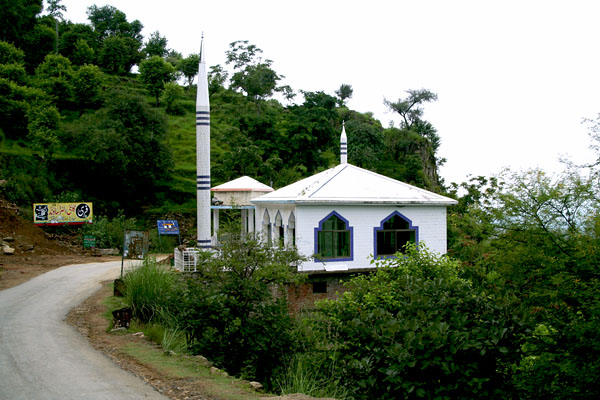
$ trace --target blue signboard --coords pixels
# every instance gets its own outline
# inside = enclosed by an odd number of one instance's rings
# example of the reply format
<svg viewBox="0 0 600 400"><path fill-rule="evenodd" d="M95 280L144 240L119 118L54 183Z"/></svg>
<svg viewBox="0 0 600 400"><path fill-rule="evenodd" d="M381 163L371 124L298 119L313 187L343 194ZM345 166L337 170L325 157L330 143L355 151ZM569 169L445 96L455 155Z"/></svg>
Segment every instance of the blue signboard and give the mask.
<svg viewBox="0 0 600 400"><path fill-rule="evenodd" d="M157 220L158 230L159 235L179 235L179 230L178 221L176 220Z"/></svg>

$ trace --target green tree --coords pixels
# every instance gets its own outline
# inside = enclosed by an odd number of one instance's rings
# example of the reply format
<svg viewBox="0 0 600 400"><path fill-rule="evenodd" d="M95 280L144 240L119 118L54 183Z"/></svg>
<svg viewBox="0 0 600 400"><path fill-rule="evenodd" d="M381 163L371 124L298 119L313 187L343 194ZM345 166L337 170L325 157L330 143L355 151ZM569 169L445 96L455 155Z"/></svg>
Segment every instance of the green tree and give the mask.
<svg viewBox="0 0 600 400"><path fill-rule="evenodd" d="M158 184L168 179L172 160L166 141L166 122L163 115L149 107L143 97L116 90L108 93L103 107L93 113L87 114L65 127L63 144L71 148L85 166L78 170L72 171L72 180L86 193L92 198L98 199L109 215L120 208L130 212L139 211L139 207L152 201L155 197Z"/></svg>
<svg viewBox="0 0 600 400"><path fill-rule="evenodd" d="M43 9L43 0L12 0L3 2L0 8L0 21L3 21L0 25L0 40L14 44L18 47L22 47L24 43L24 39L36 24L36 17Z"/></svg>
<svg viewBox="0 0 600 400"><path fill-rule="evenodd" d="M230 49L226 53L226 64L233 64L234 72L231 78L230 87L233 89L240 89L250 98L256 101L265 99L271 97L278 88L277 84L283 77L276 73L271 67L272 61L267 59L263 60L259 55L262 50L246 41L235 41L230 44Z"/></svg>
<svg viewBox="0 0 600 400"><path fill-rule="evenodd" d="M176 83L172 82L169 82L164 85L164 92L162 96L162 101L166 108L166 113L172 115L185 115L185 109L178 100L182 99L184 96L184 92L183 88Z"/></svg>
<svg viewBox="0 0 600 400"><path fill-rule="evenodd" d="M142 60L142 55L140 51L140 44L136 40L126 36L110 36L103 40L102 46L100 49L98 63L106 71L113 74L125 74L130 72L131 68Z"/></svg>
<svg viewBox="0 0 600 400"><path fill-rule="evenodd" d="M111 36L121 36L130 38L134 40L138 43L138 48L141 46L143 38L141 34L143 27L140 21L136 20L131 22L127 21L126 15L121 11L112 6L107 5L102 7L94 5L87 9L88 18L93 26L95 32L102 41Z"/></svg>
<svg viewBox="0 0 600 400"><path fill-rule="evenodd" d="M166 37L160 35L159 31L154 31L156 32L151 33L149 38L144 47L144 51L149 58L153 56L158 56L163 58L167 55L168 51L167 47L168 41Z"/></svg>
<svg viewBox="0 0 600 400"><path fill-rule="evenodd" d="M63 20L63 11L67 12L66 11L66 7L64 5L60 4L61 0L47 0L48 5L47 9L49 14L54 18L55 22L55 53L58 53L59 31L59 20Z"/></svg>
<svg viewBox="0 0 600 400"><path fill-rule="evenodd" d="M199 54L190 54L189 56L181 59L178 64L177 68L185 78L187 82L187 87L188 91L192 84L195 77L198 73L199 59Z"/></svg>
<svg viewBox="0 0 600 400"><path fill-rule="evenodd" d="M86 40L82 39L78 39L72 54L70 58L75 65L81 66L87 64L92 64L94 60L95 53L93 49Z"/></svg>
<svg viewBox="0 0 600 400"><path fill-rule="evenodd" d="M334 92L338 96L339 100L339 105L341 106L345 105L346 100L352 97L353 91L353 89L351 85L347 84L342 84L339 89Z"/></svg>
<svg viewBox="0 0 600 400"><path fill-rule="evenodd" d="M159 107L159 99L164 89L165 84L174 81L174 69L171 64L167 63L165 60L158 56L152 56L152 57L141 62L139 67L141 80L146 86L150 94L155 97L155 106Z"/></svg>
<svg viewBox="0 0 600 400"><path fill-rule="evenodd" d="M400 99L396 102L392 102L385 99L384 102L391 110L396 112L403 118L402 127L408 129L409 129L418 121L420 121L423 114L423 110L421 106L425 103L437 100L437 94L434 93L426 89L420 89L418 90L407 90L408 96L404 99Z"/></svg>
<svg viewBox="0 0 600 400"><path fill-rule="evenodd" d="M105 78L103 73L100 68L94 65L87 65L87 64L80 67L73 75L73 91L76 108L83 110L87 108L96 108L100 106L102 102L102 94Z"/></svg>
<svg viewBox="0 0 600 400"><path fill-rule="evenodd" d="M48 54L43 63L38 66L35 77L36 77L37 86L44 90L49 96L59 109L64 109L70 107L73 103L73 71L70 60L60 55Z"/></svg>
<svg viewBox="0 0 600 400"><path fill-rule="evenodd" d="M40 150L45 160L51 160L55 147L59 144L58 133L60 119L60 115L56 107L52 106L35 106L30 108L27 115L29 132L28 137L31 141L35 149Z"/></svg>

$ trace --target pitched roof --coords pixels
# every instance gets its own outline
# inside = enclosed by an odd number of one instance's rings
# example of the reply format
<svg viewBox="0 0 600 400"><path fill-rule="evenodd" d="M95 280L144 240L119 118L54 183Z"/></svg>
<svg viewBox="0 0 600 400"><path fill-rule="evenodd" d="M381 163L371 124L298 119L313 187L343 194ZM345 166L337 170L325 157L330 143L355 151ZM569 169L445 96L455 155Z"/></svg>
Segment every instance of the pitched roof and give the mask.
<svg viewBox="0 0 600 400"><path fill-rule="evenodd" d="M269 186L262 183L250 177L246 176L241 177L217 186L211 188L211 191L219 192L220 191L224 191L228 192L233 191L241 191L268 192L272 192L274 189Z"/></svg>
<svg viewBox="0 0 600 400"><path fill-rule="evenodd" d="M340 164L335 167L316 174L270 193L263 195L252 200L252 203L264 204L271 203L320 204L324 203L353 204L405 204L442 205L446 206L456 204L457 201L376 173L350 164Z"/></svg>

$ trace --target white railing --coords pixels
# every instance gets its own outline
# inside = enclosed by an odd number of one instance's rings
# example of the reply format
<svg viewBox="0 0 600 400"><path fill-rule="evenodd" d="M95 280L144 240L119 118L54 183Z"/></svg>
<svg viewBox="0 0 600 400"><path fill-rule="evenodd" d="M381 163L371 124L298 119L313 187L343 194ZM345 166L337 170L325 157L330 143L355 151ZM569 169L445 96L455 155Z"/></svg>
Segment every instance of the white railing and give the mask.
<svg viewBox="0 0 600 400"><path fill-rule="evenodd" d="M174 248L174 265L175 269L181 272L197 272L198 254L199 250L194 248L184 248L186 249Z"/></svg>

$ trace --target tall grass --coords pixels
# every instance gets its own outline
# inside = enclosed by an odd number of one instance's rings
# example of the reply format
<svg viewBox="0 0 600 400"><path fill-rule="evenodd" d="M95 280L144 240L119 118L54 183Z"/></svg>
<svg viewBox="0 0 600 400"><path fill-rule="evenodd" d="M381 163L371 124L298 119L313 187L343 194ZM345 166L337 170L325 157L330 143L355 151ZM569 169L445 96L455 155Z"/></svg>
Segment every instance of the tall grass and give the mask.
<svg viewBox="0 0 600 400"><path fill-rule="evenodd" d="M323 359L324 354L297 353L288 367L279 377L275 378L275 386L282 395L297 393L302 393L309 396L333 398L341 400L349 398L349 394L346 388L342 386L337 378L335 378L335 364L336 358L334 353L327 356L328 360ZM329 364L328 368L325 364Z"/></svg>
<svg viewBox="0 0 600 400"><path fill-rule="evenodd" d="M143 323L154 322L160 323L166 316L174 313L177 302L178 290L178 286L174 274L162 266L158 265L154 258L146 258L141 266L128 272L124 277L125 289L124 297L132 309L133 315Z"/></svg>

